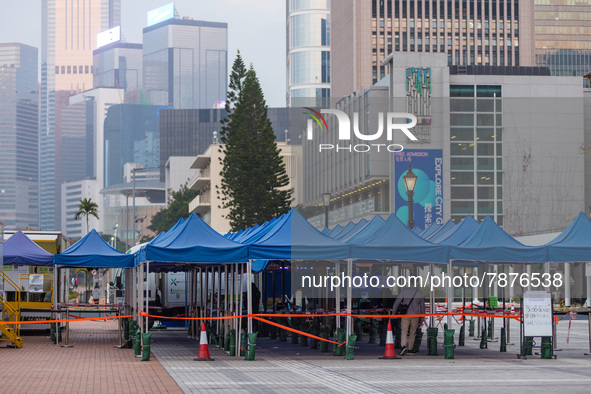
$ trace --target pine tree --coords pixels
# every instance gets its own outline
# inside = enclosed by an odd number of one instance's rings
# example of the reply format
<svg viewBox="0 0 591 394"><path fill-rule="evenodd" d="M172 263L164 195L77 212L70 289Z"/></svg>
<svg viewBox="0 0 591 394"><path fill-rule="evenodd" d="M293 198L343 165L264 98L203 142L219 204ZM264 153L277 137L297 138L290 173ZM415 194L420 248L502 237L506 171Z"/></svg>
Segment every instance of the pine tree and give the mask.
<svg viewBox="0 0 591 394"><path fill-rule="evenodd" d="M252 66L246 71L239 53L230 78L227 106L228 116L222 129L221 140L223 144L220 149L224 154L221 186L219 192L222 197L222 207L230 210L228 217L233 231L246 228L260 223L287 212L290 208L293 190L278 190L288 185L289 181L280 152L275 142L275 136L268 115L268 110L260 84Z"/></svg>

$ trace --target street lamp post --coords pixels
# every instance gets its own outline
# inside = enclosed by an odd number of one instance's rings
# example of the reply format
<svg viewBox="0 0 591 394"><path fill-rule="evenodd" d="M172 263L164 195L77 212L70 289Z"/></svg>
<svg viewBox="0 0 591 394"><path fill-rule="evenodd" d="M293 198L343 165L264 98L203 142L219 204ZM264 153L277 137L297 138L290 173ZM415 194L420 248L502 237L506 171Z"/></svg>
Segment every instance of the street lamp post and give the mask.
<svg viewBox="0 0 591 394"><path fill-rule="evenodd" d="M117 236L118 224L116 224L114 228L114 242L113 246L116 250L117 248Z"/></svg>
<svg viewBox="0 0 591 394"><path fill-rule="evenodd" d="M413 210L414 198L413 200L414 195L414 191L416 184L417 176L413 173L411 165L409 163L409 167L407 173L403 176L404 184L407 192L408 200L407 198L408 206L408 227L412 230L414 227L414 219Z"/></svg>
<svg viewBox="0 0 591 394"><path fill-rule="evenodd" d="M331 194L329 193L323 193L323 205L325 208L325 227L328 228L329 222L328 217L330 201Z"/></svg>
<svg viewBox="0 0 591 394"><path fill-rule="evenodd" d="M152 169L158 169L162 167L160 166L155 166L153 167L146 167L132 168L133 182L132 201L133 205L132 216L135 221L136 217L135 193L136 189L136 171L140 171ZM136 238L135 237L135 233L134 235L134 243ZM134 226L134 232L135 232L135 224Z"/></svg>

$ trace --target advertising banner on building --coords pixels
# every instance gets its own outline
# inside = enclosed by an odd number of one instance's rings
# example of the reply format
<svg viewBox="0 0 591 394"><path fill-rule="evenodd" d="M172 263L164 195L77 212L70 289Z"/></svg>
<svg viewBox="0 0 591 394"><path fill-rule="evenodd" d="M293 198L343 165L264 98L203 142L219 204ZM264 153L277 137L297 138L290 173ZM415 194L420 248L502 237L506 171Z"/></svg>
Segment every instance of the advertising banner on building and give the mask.
<svg viewBox="0 0 591 394"><path fill-rule="evenodd" d="M414 226L423 229L434 223L443 225L443 162L441 149L426 149L420 150L406 149L395 154L395 211L398 218L405 223L408 223L409 215L408 195L404 180L409 170L409 165L416 178L413 196L413 210Z"/></svg>

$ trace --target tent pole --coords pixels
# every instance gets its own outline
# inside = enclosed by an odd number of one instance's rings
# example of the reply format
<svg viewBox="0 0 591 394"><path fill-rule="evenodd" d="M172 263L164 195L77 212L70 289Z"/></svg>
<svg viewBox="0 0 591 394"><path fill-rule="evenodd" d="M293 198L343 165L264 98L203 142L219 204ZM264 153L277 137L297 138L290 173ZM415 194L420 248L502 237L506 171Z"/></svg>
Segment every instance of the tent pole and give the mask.
<svg viewBox="0 0 591 394"><path fill-rule="evenodd" d="M450 282L447 291L447 312L451 314L453 307L453 297L454 293L453 286L453 266L452 259L450 259L448 265L448 274L450 278ZM448 314L447 319L448 328L451 328L452 322L452 315Z"/></svg>
<svg viewBox="0 0 591 394"><path fill-rule="evenodd" d="M253 312L252 307L252 278L252 260L249 259L247 263L247 274L246 278L247 296L247 303L248 323L248 333L252 333L252 318L251 316Z"/></svg>
<svg viewBox="0 0 591 394"><path fill-rule="evenodd" d="M238 316L242 316L242 286L243 278L242 274L243 270L242 268L242 264L240 264L240 268L237 272L236 279L240 280L235 280L236 292L236 296L238 304L237 305ZM242 318L238 318L238 329L237 333L236 338L238 342L236 349L239 349L242 344L240 340L242 331ZM238 350L236 353L239 358L240 352ZM246 351L246 349L243 350Z"/></svg>
<svg viewBox="0 0 591 394"><path fill-rule="evenodd" d="M337 315L339 314L341 309L340 300L341 297L340 292L340 286L335 289L335 312ZM339 277L340 273L340 262L336 262L335 265L335 276ZM335 316L336 318L336 329L340 328L341 324L341 316Z"/></svg>
<svg viewBox="0 0 591 394"><path fill-rule="evenodd" d="M352 283L350 282L347 288L347 316L346 339L351 335L352 327L352 315L351 317L352 309ZM353 272L353 260L348 258L347 264L347 268L349 279L352 282Z"/></svg>
<svg viewBox="0 0 591 394"><path fill-rule="evenodd" d="M566 262L568 263L564 263L564 275L565 291L564 298L565 302L564 303L565 307L570 307L571 305L571 285L570 281L571 271L571 267L570 263Z"/></svg>
<svg viewBox="0 0 591 394"><path fill-rule="evenodd" d="M138 317L139 320L138 325L141 329L143 325L143 316L139 311L143 309L143 302L144 292L143 269L143 265L145 265L145 263L138 265L138 276L137 274L138 279L139 289L139 295L137 303ZM143 345L143 337L142 339L142 347Z"/></svg>
<svg viewBox="0 0 591 394"><path fill-rule="evenodd" d="M148 315L149 313L149 281L150 283L149 276L149 261L146 261L146 294L145 301L146 299L145 306L145 311ZM147 315L145 318L145 332L148 333L149 329L149 318Z"/></svg>
<svg viewBox="0 0 591 394"><path fill-rule="evenodd" d="M433 314L435 313L435 303L434 290L431 286L430 295L430 313L431 315L429 321L429 327L434 327L435 323L435 318ZM434 264L430 262L429 266L430 272L430 276L433 277L434 273Z"/></svg>

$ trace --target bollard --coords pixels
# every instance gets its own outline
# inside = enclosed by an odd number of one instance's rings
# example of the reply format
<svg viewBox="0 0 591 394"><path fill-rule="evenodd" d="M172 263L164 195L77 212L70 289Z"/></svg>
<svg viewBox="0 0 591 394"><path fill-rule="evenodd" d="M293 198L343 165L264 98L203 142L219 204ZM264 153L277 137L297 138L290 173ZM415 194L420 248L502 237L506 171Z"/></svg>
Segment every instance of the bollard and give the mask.
<svg viewBox="0 0 591 394"><path fill-rule="evenodd" d="M319 340L315 338L310 338L309 342L310 344L310 349L318 349L318 344ZM311 334L315 336L319 336L320 332L320 330L319 326L315 323L314 323Z"/></svg>
<svg viewBox="0 0 591 394"><path fill-rule="evenodd" d="M542 337L541 350L541 359L552 359L552 338L550 337Z"/></svg>
<svg viewBox="0 0 591 394"><path fill-rule="evenodd" d="M225 345L226 343L224 325L222 321L219 337L218 347L223 349L224 351L225 349Z"/></svg>
<svg viewBox="0 0 591 394"><path fill-rule="evenodd" d="M229 355L231 356L235 356L236 354L236 331L235 329L231 329L229 333Z"/></svg>
<svg viewBox="0 0 591 394"><path fill-rule="evenodd" d="M241 330L240 349L240 355L241 357L245 356L246 351L247 347L247 339L246 330L244 329Z"/></svg>
<svg viewBox="0 0 591 394"><path fill-rule="evenodd" d="M487 349L487 332L486 328L483 328L482 331L480 339L480 349Z"/></svg>
<svg viewBox="0 0 591 394"><path fill-rule="evenodd" d="M501 327L501 331L500 346L500 352L506 352L506 332L504 327Z"/></svg>
<svg viewBox="0 0 591 394"><path fill-rule="evenodd" d="M454 359L454 348L455 350L454 338L455 330L453 329L448 329L444 330L444 349L445 359Z"/></svg>
<svg viewBox="0 0 591 394"><path fill-rule="evenodd" d="M141 357L141 341L138 335L137 334L132 337L132 345L134 352L135 357Z"/></svg>
<svg viewBox="0 0 591 394"><path fill-rule="evenodd" d="M524 337L523 342L522 352L521 356L525 356L532 355L533 341L533 337Z"/></svg>
<svg viewBox="0 0 591 394"><path fill-rule="evenodd" d="M298 344L299 342L299 336L297 333L293 332L291 334L291 343L294 344ZM299 329L299 325L295 318L292 321L292 328L297 329Z"/></svg>
<svg viewBox="0 0 591 394"><path fill-rule="evenodd" d="M459 336L458 346L465 346L465 326L463 325L460 327Z"/></svg>
<svg viewBox="0 0 591 394"><path fill-rule="evenodd" d="M55 342L56 336L56 324L54 323L50 323L50 339L51 343L57 343Z"/></svg>
<svg viewBox="0 0 591 394"><path fill-rule="evenodd" d="M231 338L229 334L231 331L230 326L228 326L228 330L226 332L224 344L224 349L222 349L226 352L229 352L230 350L231 342Z"/></svg>
<svg viewBox="0 0 591 394"><path fill-rule="evenodd" d="M142 357L141 361L149 361L150 359L151 339L151 333L143 333L142 336L143 343L142 352Z"/></svg>
<svg viewBox="0 0 591 394"><path fill-rule="evenodd" d="M129 323L129 318L124 318L122 319L123 327L123 338L126 343L129 342L130 338Z"/></svg>
<svg viewBox="0 0 591 394"><path fill-rule="evenodd" d="M488 335L488 339L493 339L493 320L494 319L490 318L487 323L488 331L487 330Z"/></svg>
<svg viewBox="0 0 591 394"><path fill-rule="evenodd" d="M363 335L362 330L363 332L362 325L362 320L358 318L356 319L354 319L354 332L360 342L363 340Z"/></svg>
<svg viewBox="0 0 591 394"><path fill-rule="evenodd" d="M429 327L431 328L427 328L427 347L428 355L433 356L438 356L437 347L437 340L438 328L436 327Z"/></svg>
<svg viewBox="0 0 591 394"><path fill-rule="evenodd" d="M320 352L323 353L327 353L329 352L328 347L328 342L324 341L321 341L320 344ZM320 333L320 337L324 339L328 340L328 334L324 331Z"/></svg>
<svg viewBox="0 0 591 394"><path fill-rule="evenodd" d="M368 344L375 344L376 342L376 338L378 330L377 322L375 319L371 319L370 328L370 332Z"/></svg>
<svg viewBox="0 0 591 394"><path fill-rule="evenodd" d="M250 361L254 361L255 359L256 345L257 340L258 332L254 332L256 333L249 333L248 336L248 348L246 352L245 360Z"/></svg>
<svg viewBox="0 0 591 394"><path fill-rule="evenodd" d="M341 343L345 342L346 334L346 330L343 328L339 328L337 329L336 338L336 342ZM333 356L342 356L343 354L343 346L339 346L336 344L334 344L333 352Z"/></svg>
<svg viewBox="0 0 591 394"><path fill-rule="evenodd" d="M349 336L346 345L346 354L345 359L348 360L353 360L354 358L354 352L357 336L353 334Z"/></svg>
<svg viewBox="0 0 591 394"><path fill-rule="evenodd" d="M414 353L418 353L420 349L420 346L422 341L423 333L421 327L419 326L415 334L415 340L413 345L413 349L411 349L411 352Z"/></svg>
<svg viewBox="0 0 591 394"><path fill-rule="evenodd" d="M469 321L469 337L474 337L475 325L475 321L476 320L472 319L470 320Z"/></svg>

